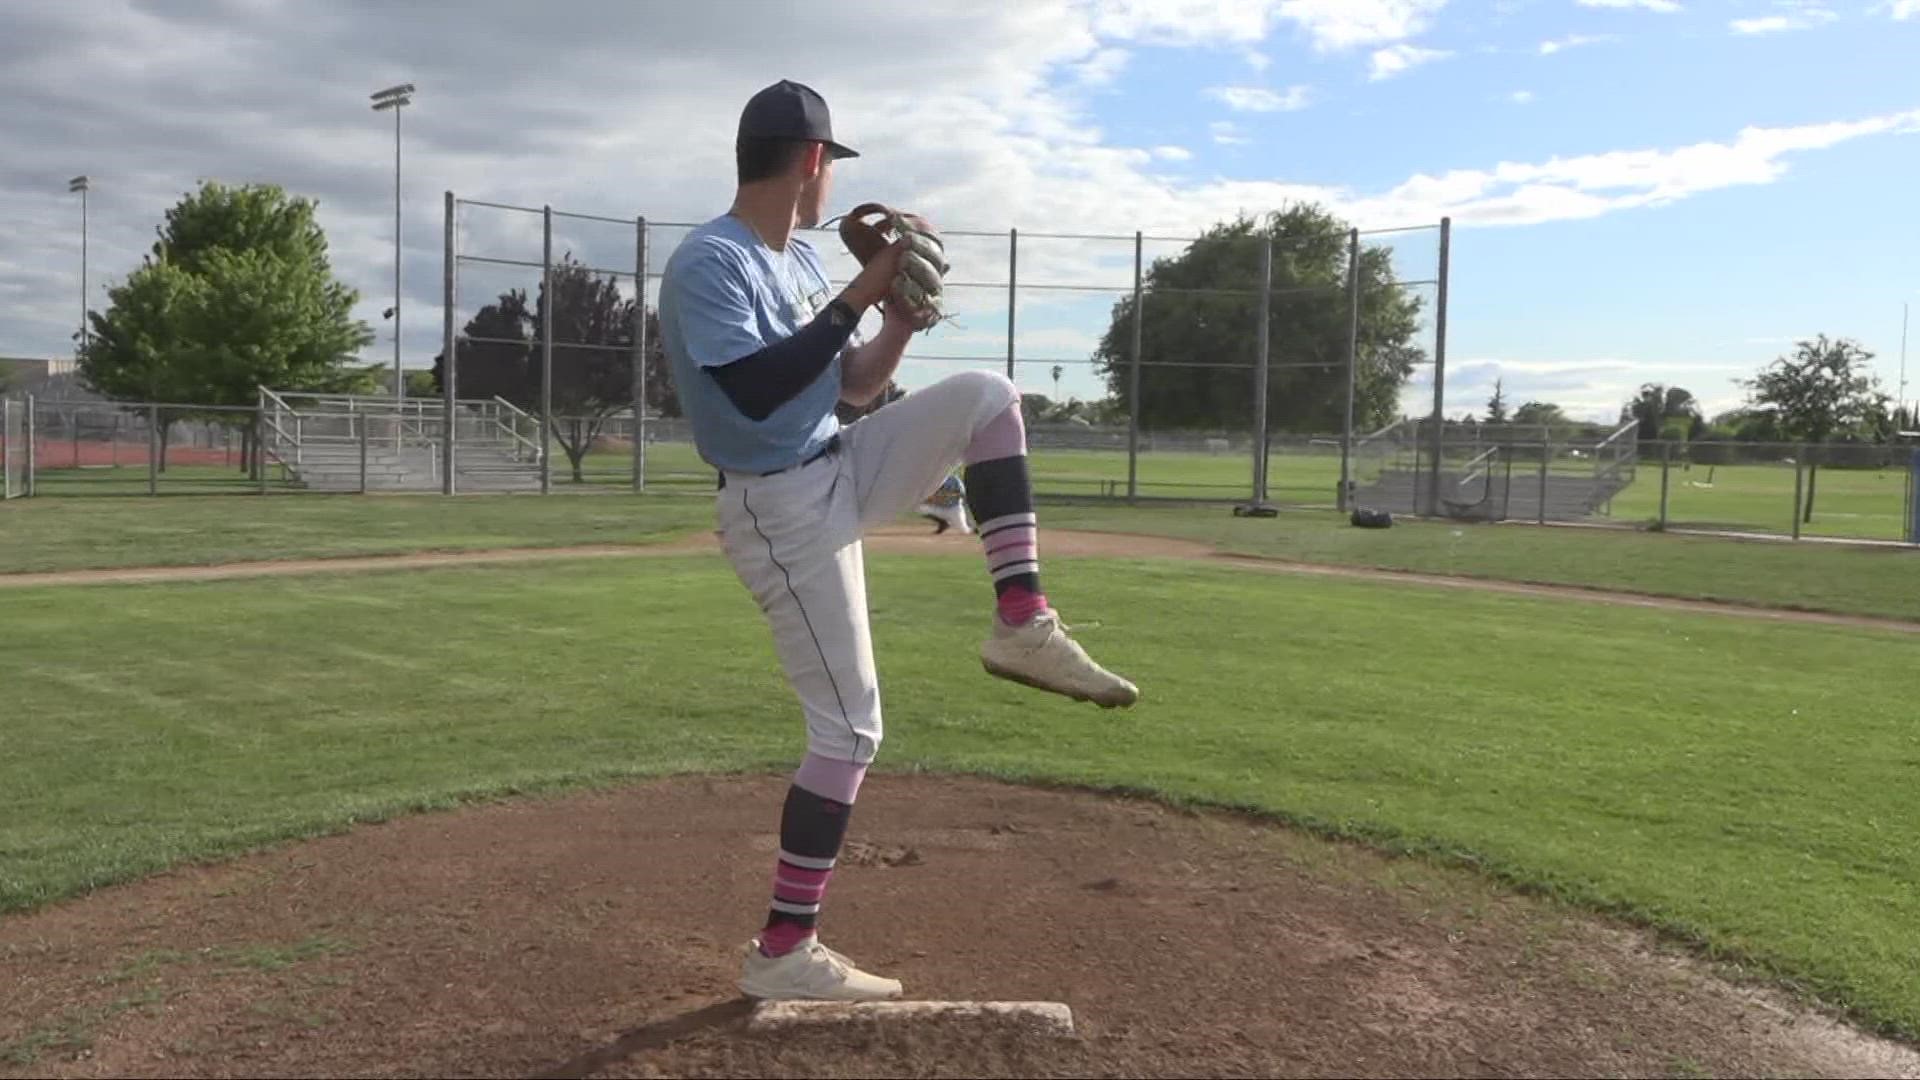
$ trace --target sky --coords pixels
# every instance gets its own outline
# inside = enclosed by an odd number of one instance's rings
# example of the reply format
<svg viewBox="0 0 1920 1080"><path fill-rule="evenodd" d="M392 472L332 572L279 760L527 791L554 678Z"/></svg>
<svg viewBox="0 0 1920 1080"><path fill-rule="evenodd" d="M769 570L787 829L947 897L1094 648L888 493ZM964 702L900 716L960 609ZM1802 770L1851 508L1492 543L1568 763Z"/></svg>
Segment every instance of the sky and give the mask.
<svg viewBox="0 0 1920 1080"><path fill-rule="evenodd" d="M1888 393L1897 390L1904 305L1920 306L1920 79L1920 0L1020 0L1016 3L555 0L551 3L226 0L8 0L0 23L0 356L70 356L80 314L81 212L68 178L88 174L88 305L138 266L167 207L203 180L275 183L317 202L336 274L362 292L358 312L380 335L365 359L391 362L394 259L394 124L368 97L395 82L418 87L402 118L402 364L427 367L441 336L444 195L617 217L693 223L725 211L733 192L731 137L745 98L780 77L812 84L830 103L836 135L863 155L837 166L831 213L871 199L917 209L946 229L992 234L955 239L953 281L952 320L917 340L900 374L908 388L1006 353L1008 231L1116 235L1113 241L1021 240L1019 282L1112 286L1114 293L1021 290L1015 311L1019 382L1032 390L1087 398L1102 394L1085 360L1132 273L1132 233L1173 238L1296 202L1316 202L1361 229L1429 228L1368 238L1393 245L1398 275L1420 282L1438 273L1437 222L1450 217L1446 414L1482 413L1497 377L1509 402L1553 401L1578 417L1610 421L1642 382L1685 385L1716 412L1742 403L1741 379L1814 334L1853 338L1870 351ZM498 258L539 258L540 217L462 207L461 250ZM634 265L631 227L562 219L555 248L609 269ZM495 292L534 281L525 270L462 264L460 319ZM1431 411L1431 376L1423 369L1402 400L1409 414ZM650 237L654 270L680 231L660 227ZM830 234L818 237L838 274L849 265ZM1153 240L1145 258L1178 254L1178 242ZM1913 360L1907 397L1920 397L1920 359Z"/></svg>

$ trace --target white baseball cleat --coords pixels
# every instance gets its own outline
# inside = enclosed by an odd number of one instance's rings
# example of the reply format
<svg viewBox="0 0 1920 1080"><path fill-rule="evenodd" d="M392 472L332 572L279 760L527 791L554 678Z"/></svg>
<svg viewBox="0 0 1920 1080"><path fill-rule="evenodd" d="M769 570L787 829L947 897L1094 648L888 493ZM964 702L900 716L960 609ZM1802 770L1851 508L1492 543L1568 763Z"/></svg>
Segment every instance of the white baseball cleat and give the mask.
<svg viewBox="0 0 1920 1080"><path fill-rule="evenodd" d="M865 1001L896 999L903 990L899 981L876 976L859 970L845 957L820 943L817 936L810 936L789 953L777 958L769 958L760 952L758 938L749 944L739 987L747 997L765 1000Z"/></svg>
<svg viewBox="0 0 1920 1080"><path fill-rule="evenodd" d="M932 521L936 526L935 535L942 535L951 528L963 535L971 534L972 530L965 504L965 488L958 474L950 474L938 489L918 505L917 512Z"/></svg>
<svg viewBox="0 0 1920 1080"><path fill-rule="evenodd" d="M1039 689L1061 694L1079 701L1090 701L1106 708L1131 706L1139 699L1136 685L1096 664L1078 644L1069 637L1056 612L1045 611L1021 627L1010 627L996 617L994 634L981 646L982 665L993 675Z"/></svg>

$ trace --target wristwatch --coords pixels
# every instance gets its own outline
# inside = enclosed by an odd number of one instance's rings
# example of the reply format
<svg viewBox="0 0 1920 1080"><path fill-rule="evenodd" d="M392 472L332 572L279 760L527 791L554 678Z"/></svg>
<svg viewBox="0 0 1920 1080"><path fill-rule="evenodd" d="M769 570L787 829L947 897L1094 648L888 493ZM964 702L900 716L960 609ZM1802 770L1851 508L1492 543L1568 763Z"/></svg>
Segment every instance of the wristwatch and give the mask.
<svg viewBox="0 0 1920 1080"><path fill-rule="evenodd" d="M849 328L857 326L859 319L859 315L843 297L837 296L826 306L826 311L829 315L833 325L837 328Z"/></svg>

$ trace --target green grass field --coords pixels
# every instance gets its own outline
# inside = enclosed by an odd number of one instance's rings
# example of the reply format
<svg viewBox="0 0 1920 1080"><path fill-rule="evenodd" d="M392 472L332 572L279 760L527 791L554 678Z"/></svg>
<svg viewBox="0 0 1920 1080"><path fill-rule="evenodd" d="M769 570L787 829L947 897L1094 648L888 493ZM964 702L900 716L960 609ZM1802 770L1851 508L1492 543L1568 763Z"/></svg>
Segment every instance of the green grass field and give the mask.
<svg viewBox="0 0 1920 1080"><path fill-rule="evenodd" d="M1786 535L1793 532L1795 472L1791 465L1719 465L1710 470L1698 464L1688 471L1675 464L1668 479L1669 527L1757 531ZM1812 521L1802 524L1803 535L1886 540L1905 539L1904 509L1908 476L1904 469L1874 470L1828 468L1819 472ZM1660 462L1642 462L1637 481L1619 495L1612 507L1612 519L1640 523L1659 520Z"/></svg>
<svg viewBox="0 0 1920 1080"><path fill-rule="evenodd" d="M75 499L37 498L12 502L0 511L0 573L158 565L193 565L270 559L339 557L498 548L647 543L711 527L712 507L710 500L666 497L552 498L488 495L465 497L301 494L258 497Z"/></svg>
<svg viewBox="0 0 1920 1080"><path fill-rule="evenodd" d="M1224 499L1248 496L1251 492L1252 464L1247 452L1217 455L1189 452L1142 453L1137 474L1142 495ZM1031 468L1037 492L1047 495L1101 496L1127 493L1128 457L1125 451L1040 450L1034 451ZM1270 455L1269 488L1276 501L1332 503L1337 491L1339 472L1338 447L1327 447L1322 454ZM713 471L700 460L690 443L653 443L647 448L648 483L693 488L712 487ZM583 480L593 485L627 485L632 481L631 450L596 450L583 459ZM563 455L556 454L555 476L572 483Z"/></svg>
<svg viewBox="0 0 1920 1080"><path fill-rule="evenodd" d="M1389 531L1353 529L1334 512L1289 511L1274 519L1236 519L1224 508L1052 506L1042 508L1042 525L1171 536L1204 541L1231 552L1292 560L1634 591L1651 594L1920 620L1920 552L1754 542L1633 532L1402 521ZM242 498L21 499L0 510L0 574L51 570L536 547L655 542L712 528L711 503L703 496L573 498L303 495Z"/></svg>
<svg viewBox="0 0 1920 1080"><path fill-rule="evenodd" d="M974 556L873 558L873 617L891 724L881 764L1128 789L1245 808L1389 848L1473 865L1500 880L1647 922L1812 990L1889 1030L1920 1034L1920 837L1915 832L1920 737L1902 678L1920 658L1912 636L1360 583L1263 576L1169 562L1077 562L1049 578L1049 590L1098 656L1139 679L1146 696L1135 711L1110 714L986 678L973 657L979 620L956 614L955 598L986 596ZM192 584L21 590L4 595L10 644L0 655L9 751L0 757L0 908L21 909L170 865L460 799L682 771L791 768L801 736L756 609L717 557L676 558Z"/></svg>
<svg viewBox="0 0 1920 1080"><path fill-rule="evenodd" d="M1236 518L1223 508L1051 506L1042 511L1042 526L1170 536L1201 541L1233 553L1308 562L1606 589L1776 607L1875 615L1920 621L1920 551L1902 548L1880 549L1572 528L1400 521L1388 530L1353 529L1340 514L1310 511L1284 512L1275 519Z"/></svg>
<svg viewBox="0 0 1920 1080"><path fill-rule="evenodd" d="M1788 535L1793 531L1794 469L1788 465L1728 465L1687 469L1674 464L1667 489L1670 528L1741 531ZM1807 536L1884 540L1905 539L1906 471L1830 469L1821 472L1813 520L1801 526ZM1147 498L1241 499L1251 496L1252 466L1245 453L1161 452L1143 452L1138 461L1137 490ZM1036 490L1044 496L1117 496L1127 492L1128 458L1125 451L1039 450L1031 459ZM1338 487L1341 460L1336 445L1281 450L1269 455L1269 499L1280 506L1332 507ZM50 496L128 496L148 493L145 464L109 469L42 471L39 493ZM646 451L649 489L665 493L698 493L712 490L714 476L689 443L655 443ZM613 491L630 487L634 473L630 449L593 450L582 461L582 480L576 484L564 455L555 450L555 491ZM1656 459L1641 461L1636 478L1594 522L1644 526L1659 519L1661 466ZM158 493L167 496L247 493L260 487L232 470L209 466L174 467L159 477ZM1563 457L1552 464L1556 474L1574 478L1591 475L1592 463ZM1537 465L1515 465L1512 485L1537 483ZM269 489L287 490L277 475ZM1411 506L1387 509L1410 514Z"/></svg>
<svg viewBox="0 0 1920 1080"><path fill-rule="evenodd" d="M149 469L143 464L72 469L41 469L36 473L36 496L53 498L145 496L150 492ZM162 497L258 493L261 485L237 470L214 465L171 466L153 477L152 493ZM269 476L269 491L286 491L288 487L277 469Z"/></svg>

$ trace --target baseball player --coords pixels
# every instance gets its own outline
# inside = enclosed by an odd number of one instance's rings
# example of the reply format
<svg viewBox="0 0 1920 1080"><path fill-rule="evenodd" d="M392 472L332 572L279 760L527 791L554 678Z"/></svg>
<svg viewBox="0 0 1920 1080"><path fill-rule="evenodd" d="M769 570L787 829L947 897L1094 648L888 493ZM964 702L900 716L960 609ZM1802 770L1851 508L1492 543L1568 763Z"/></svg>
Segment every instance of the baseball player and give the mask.
<svg viewBox="0 0 1920 1080"><path fill-rule="evenodd" d="M867 406L887 388L921 316L886 301L906 247L904 239L878 254L836 294L813 247L795 231L821 223L835 162L858 155L833 139L827 105L810 87L783 80L752 96L740 116L736 145L738 189L729 211L692 230L666 263L660 297L660 331L698 451L719 473L716 515L722 550L769 622L778 659L805 715L806 752L785 795L768 918L745 952L740 988L754 998L856 1000L898 997L901 983L862 971L818 940L817 920L860 784L882 741L882 709L871 643L862 534L909 511L959 467L997 602L991 629L981 647L982 666L995 676L1106 707L1133 705L1137 687L1097 664L1068 635L1042 592L1035 516L1018 395L1010 379L980 370L953 375L843 426L835 414L838 405ZM863 312L880 305L883 324L869 341L854 335Z"/></svg>

